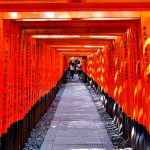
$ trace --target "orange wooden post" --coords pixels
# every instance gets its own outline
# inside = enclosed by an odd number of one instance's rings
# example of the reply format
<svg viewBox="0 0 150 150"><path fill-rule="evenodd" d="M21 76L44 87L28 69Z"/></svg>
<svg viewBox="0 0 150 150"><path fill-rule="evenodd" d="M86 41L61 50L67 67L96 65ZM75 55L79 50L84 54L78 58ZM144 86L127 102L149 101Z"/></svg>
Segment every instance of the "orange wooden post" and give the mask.
<svg viewBox="0 0 150 150"><path fill-rule="evenodd" d="M1 105L3 105L2 101L3 93L2 95L3 87L3 78L4 74L3 67L3 59L2 55L3 47L3 26L2 13L0 13L0 63L1 69L0 84L0 139L2 135L2 123L3 111L2 110L3 106Z"/></svg>
<svg viewBox="0 0 150 150"><path fill-rule="evenodd" d="M147 129L149 132L150 134L150 126L149 121L150 123L150 116L149 118L150 113L149 109L150 105L150 45L148 44L145 48L143 52L143 64L144 62L143 67L144 71L143 74L144 72L145 87L145 105L146 113L144 115L144 124L145 124Z"/></svg>
<svg viewBox="0 0 150 150"><path fill-rule="evenodd" d="M82 57L82 68L85 74L87 74L87 57L85 56L86 57Z"/></svg>
<svg viewBox="0 0 150 150"><path fill-rule="evenodd" d="M8 27L10 25L6 23L8 22L4 22L3 34L4 38L4 43L2 53L3 62L3 66L2 70L4 71L3 78L3 87L2 91L3 89L2 101L3 105L2 103L3 109L2 107L3 112L2 115L3 113L2 120L2 128L3 134L6 134L7 133L7 129L9 125L9 120L8 118L9 114L9 110L8 106L9 98L10 98L8 94L8 90L9 78L9 51L10 50L9 47L9 38L8 40L9 36L9 32Z"/></svg>

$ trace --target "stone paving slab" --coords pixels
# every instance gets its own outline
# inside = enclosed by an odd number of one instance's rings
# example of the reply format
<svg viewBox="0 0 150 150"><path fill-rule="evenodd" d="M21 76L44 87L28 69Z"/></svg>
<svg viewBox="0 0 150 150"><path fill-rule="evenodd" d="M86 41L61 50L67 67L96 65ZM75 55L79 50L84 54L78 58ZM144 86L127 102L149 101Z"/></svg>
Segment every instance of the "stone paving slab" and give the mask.
<svg viewBox="0 0 150 150"><path fill-rule="evenodd" d="M57 135L54 141L54 144L68 144L66 145L71 144L101 144L100 140L98 136L92 137L94 136L88 136L84 137L86 136L82 137L79 136L75 137L57 137Z"/></svg>
<svg viewBox="0 0 150 150"><path fill-rule="evenodd" d="M61 137L67 136L67 137L71 136L69 137L75 137L73 136L77 137L81 137L86 136L84 137L91 136L97 136L97 131L89 131L88 132L86 131L73 130L69 131L64 130L66 131L63 130L59 132L57 132L56 136Z"/></svg>
<svg viewBox="0 0 150 150"><path fill-rule="evenodd" d="M48 141L44 141L40 150L52 150L53 144L53 142ZM61 149L60 148L60 150L61 150Z"/></svg>
<svg viewBox="0 0 150 150"><path fill-rule="evenodd" d="M103 150L113 150L114 148L111 142L103 123L98 113L90 94L83 83L81 83L76 79L71 83L67 83L66 87L59 103L57 109L46 136L41 148L41 150Z"/></svg>
<svg viewBox="0 0 150 150"><path fill-rule="evenodd" d="M66 145L61 144L59 145L54 145L52 149L55 150L105 150L103 149L101 144L77 144L73 145L75 144L68 145L64 144Z"/></svg>

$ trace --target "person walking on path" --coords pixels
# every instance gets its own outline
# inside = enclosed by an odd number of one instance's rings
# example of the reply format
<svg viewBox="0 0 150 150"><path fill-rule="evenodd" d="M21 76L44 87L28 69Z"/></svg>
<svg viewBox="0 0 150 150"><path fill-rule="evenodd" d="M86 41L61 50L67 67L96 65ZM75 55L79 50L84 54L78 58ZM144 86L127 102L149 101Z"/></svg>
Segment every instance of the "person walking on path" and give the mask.
<svg viewBox="0 0 150 150"><path fill-rule="evenodd" d="M81 79L82 69L81 65L79 64L81 63L77 64L76 68L79 79Z"/></svg>
<svg viewBox="0 0 150 150"><path fill-rule="evenodd" d="M72 79L73 79L75 71L74 73L74 64L71 62L69 66L70 71L70 75Z"/></svg>

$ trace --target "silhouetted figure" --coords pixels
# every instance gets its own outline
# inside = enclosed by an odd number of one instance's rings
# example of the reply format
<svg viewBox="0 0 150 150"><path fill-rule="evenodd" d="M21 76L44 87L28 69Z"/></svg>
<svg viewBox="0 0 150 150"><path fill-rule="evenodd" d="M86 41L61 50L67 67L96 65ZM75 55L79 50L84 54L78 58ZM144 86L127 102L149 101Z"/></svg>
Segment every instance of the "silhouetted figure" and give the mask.
<svg viewBox="0 0 150 150"><path fill-rule="evenodd" d="M76 68L79 79L81 79L82 69L81 65L80 64L80 63L76 65Z"/></svg>
<svg viewBox="0 0 150 150"><path fill-rule="evenodd" d="M75 71L74 72L74 68L75 68L73 63L71 61L69 67L70 71L70 75L72 79L73 79Z"/></svg>

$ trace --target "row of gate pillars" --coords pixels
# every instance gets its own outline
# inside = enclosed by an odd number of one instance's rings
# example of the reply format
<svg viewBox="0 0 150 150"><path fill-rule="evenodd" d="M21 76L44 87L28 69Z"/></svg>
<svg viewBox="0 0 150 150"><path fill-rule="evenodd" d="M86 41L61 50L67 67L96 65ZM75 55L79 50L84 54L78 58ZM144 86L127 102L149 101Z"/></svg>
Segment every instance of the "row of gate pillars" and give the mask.
<svg viewBox="0 0 150 150"><path fill-rule="evenodd" d="M105 107L108 114L114 119L116 124L120 130L122 133L123 131L123 136L128 140L132 148L138 150L150 150L150 136L149 134L143 125L139 124L137 121L133 120L128 116L124 113L122 111L118 104L117 104L113 98L112 98L99 87L96 82L95 82L90 78L84 74L83 81L85 83L87 82L94 90L99 97ZM66 83L66 72L63 77L51 91L43 96L32 108L28 114L26 115L24 119L17 122L11 125L11 126L8 130L7 134L3 135L0 140L0 150L19 150L23 148L29 136L31 131L35 126L38 121L48 109L53 101L62 83Z"/></svg>
<svg viewBox="0 0 150 150"><path fill-rule="evenodd" d="M115 102L115 100L102 90L95 81L86 75L84 73L84 76L83 81L88 83L88 85L89 85L93 88L95 92L99 97L103 104L106 109L107 112L115 122L121 133L122 132L125 139L128 139L129 143L133 149L138 150L150 150L150 135L144 126L138 123L137 121L133 120L123 112L119 105Z"/></svg>
<svg viewBox="0 0 150 150"><path fill-rule="evenodd" d="M24 119L12 124L8 130L7 134L3 134L1 138L0 139L0 150L20 150L24 147L26 142L29 137L32 130L36 125L40 118L41 118L51 105L61 85L61 84L66 82L65 75L66 77L66 73L64 73L63 77L58 81L56 86L51 89L49 93L46 94L38 100L36 104L35 104L24 118Z"/></svg>

